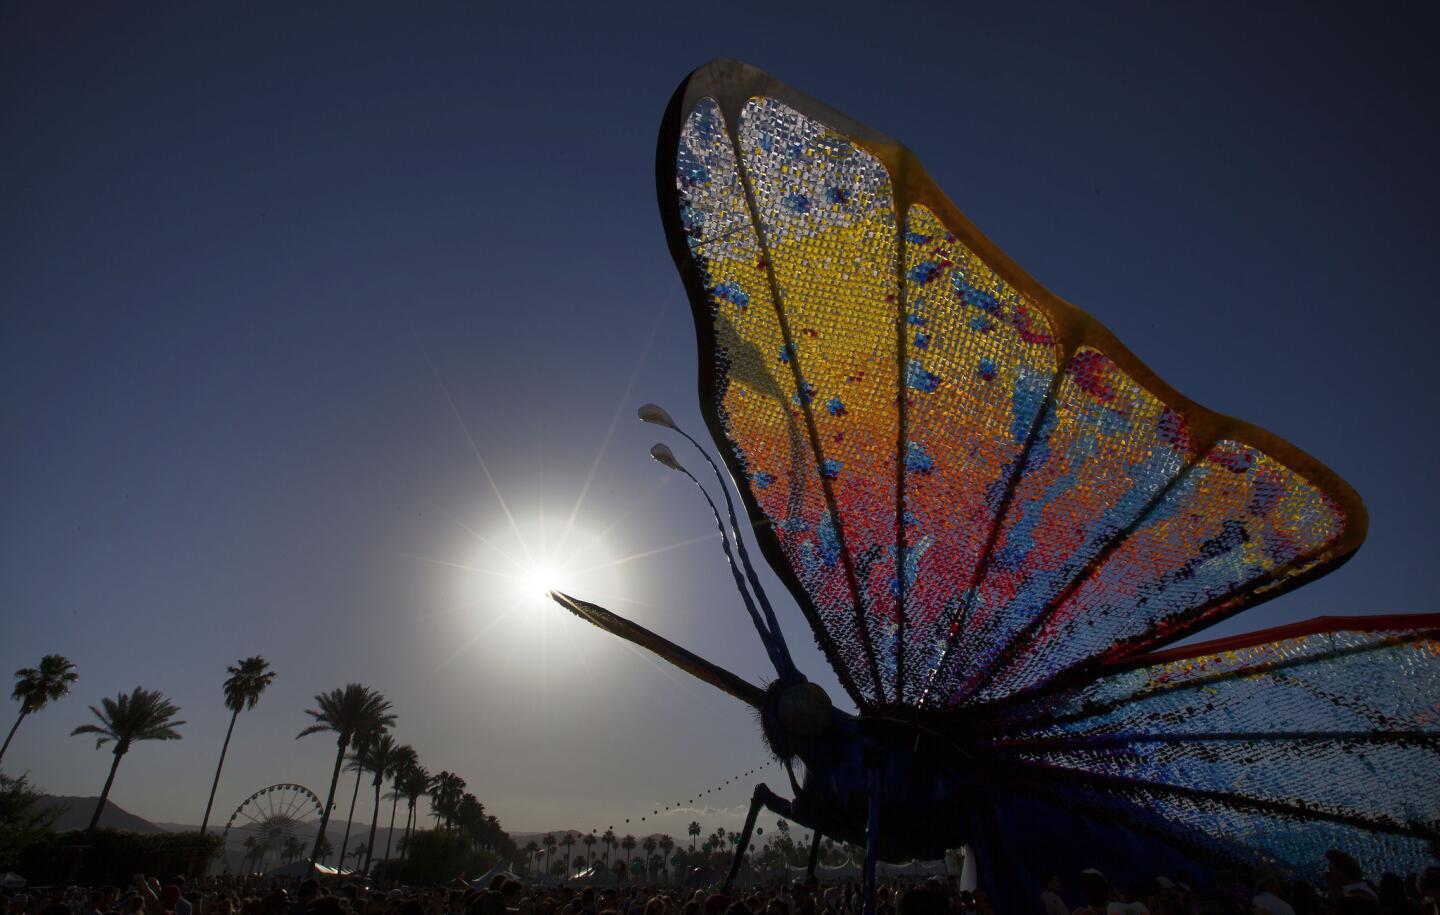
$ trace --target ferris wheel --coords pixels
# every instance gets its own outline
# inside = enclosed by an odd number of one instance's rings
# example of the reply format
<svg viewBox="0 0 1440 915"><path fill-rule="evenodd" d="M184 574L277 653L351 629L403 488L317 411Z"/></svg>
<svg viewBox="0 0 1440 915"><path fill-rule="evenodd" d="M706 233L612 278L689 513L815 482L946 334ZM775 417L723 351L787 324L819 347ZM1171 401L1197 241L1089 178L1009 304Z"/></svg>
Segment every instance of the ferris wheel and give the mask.
<svg viewBox="0 0 1440 915"><path fill-rule="evenodd" d="M312 821L317 821L323 812L323 804L315 794L303 785L285 783L268 786L253 793L237 806L227 822L222 839L222 848L228 848L233 829L242 842L244 867L247 871L260 870L301 858L309 851L308 843L313 837Z"/></svg>

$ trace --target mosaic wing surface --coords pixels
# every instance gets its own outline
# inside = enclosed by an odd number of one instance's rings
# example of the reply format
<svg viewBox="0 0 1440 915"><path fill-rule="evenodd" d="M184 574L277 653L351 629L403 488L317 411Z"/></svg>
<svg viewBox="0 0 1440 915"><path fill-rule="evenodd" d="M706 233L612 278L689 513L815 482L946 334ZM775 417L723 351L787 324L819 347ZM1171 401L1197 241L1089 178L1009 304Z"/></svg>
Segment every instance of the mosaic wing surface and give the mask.
<svg viewBox="0 0 1440 915"><path fill-rule="evenodd" d="M1321 877L1327 849L1341 848L1357 856L1366 873L1420 871L1440 853L1440 793L1433 778L1440 766L1440 615L1329 618L1147 655L1118 664L1097 679L1017 703L990 720L991 734L981 741L993 751L1003 786L1049 816L1056 810L1083 815L1165 843L1200 860L1250 863L1259 858L1311 879ZM1046 831L1006 810L1017 853Z"/></svg>
<svg viewBox="0 0 1440 915"><path fill-rule="evenodd" d="M694 72L675 93L658 141L657 186L671 250L688 288L700 341L702 408L742 493L766 557L791 589L842 684L861 708L908 706L945 714L1038 693L1157 648L1333 569L1360 545L1367 525L1363 504L1341 479L1297 448L1256 427L1210 412L1172 390L1097 322L1033 281L960 214L905 147L743 64L719 60Z"/></svg>

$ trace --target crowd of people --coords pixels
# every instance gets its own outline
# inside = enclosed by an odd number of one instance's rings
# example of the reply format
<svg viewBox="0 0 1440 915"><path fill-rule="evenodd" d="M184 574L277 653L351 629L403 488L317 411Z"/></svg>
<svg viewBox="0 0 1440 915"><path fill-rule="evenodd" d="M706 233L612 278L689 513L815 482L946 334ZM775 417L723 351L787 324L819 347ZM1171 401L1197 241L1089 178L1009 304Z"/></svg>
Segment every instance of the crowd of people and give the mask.
<svg viewBox="0 0 1440 915"><path fill-rule="evenodd" d="M861 887L857 882L823 883L815 879L739 887L725 894L712 887L538 885L501 873L480 886L457 880L451 886L375 887L353 879L329 882L291 877L215 876L188 883L181 876L166 884L138 875L131 887L54 887L9 892L3 915L861 915ZM1332 850L1323 885L1285 879L1280 873L1262 869L1249 874L1219 874L1202 886L1163 876L1121 889L1095 869L1075 874L1083 899L1066 899L1061 875L1052 875L1025 915L1440 915L1440 866L1403 877L1390 872L1368 880L1353 857ZM876 889L878 915L996 915L985 889L962 890L954 877L885 881Z"/></svg>

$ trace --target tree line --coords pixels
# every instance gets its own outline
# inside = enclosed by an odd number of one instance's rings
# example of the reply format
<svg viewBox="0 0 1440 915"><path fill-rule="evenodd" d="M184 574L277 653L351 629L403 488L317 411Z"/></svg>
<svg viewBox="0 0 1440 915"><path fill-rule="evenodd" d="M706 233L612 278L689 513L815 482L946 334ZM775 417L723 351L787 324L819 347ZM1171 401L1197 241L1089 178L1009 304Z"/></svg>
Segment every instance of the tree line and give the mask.
<svg viewBox="0 0 1440 915"><path fill-rule="evenodd" d="M362 783L368 774L374 803L362 870L369 872L374 858L384 783L389 782L391 806L384 858L389 861L399 801L406 801L406 817L399 851L403 860L419 827L417 805L420 798L429 795L437 829L445 829L461 847L504 855L517 851L498 821L466 787L465 780L453 772L428 773L413 747L398 743L391 733L397 719L390 702L378 691L356 682L315 696L314 708L304 710L312 723L297 734L297 739L321 733L334 735L337 751L319 827L309 857L312 862L329 857L327 830L343 770L357 773L341 849L341 864L347 856L351 827ZM112 762L86 832L93 832L99 823L123 757L139 741L181 739L179 709L160 692L138 687L89 707L96 722L75 727L70 736L95 736L97 750L111 743ZM253 709L276 676L263 656L254 656L227 667L228 678L223 682L224 705L231 715L199 830L202 836L207 832L228 749L241 711ZM21 705L19 714L0 748L0 765L24 719L68 695L79 677L74 664L62 655L45 655L37 667L18 669L12 698ZM246 849L247 864L266 851L254 840ZM277 852L297 858L302 850L292 841Z"/></svg>

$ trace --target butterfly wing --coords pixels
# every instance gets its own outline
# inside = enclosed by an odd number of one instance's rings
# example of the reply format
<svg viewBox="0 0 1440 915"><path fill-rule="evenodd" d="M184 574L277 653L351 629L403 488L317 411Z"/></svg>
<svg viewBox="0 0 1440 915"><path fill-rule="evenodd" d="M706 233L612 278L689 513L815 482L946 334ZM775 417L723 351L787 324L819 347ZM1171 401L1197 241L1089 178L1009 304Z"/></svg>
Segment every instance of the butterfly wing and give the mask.
<svg viewBox="0 0 1440 915"><path fill-rule="evenodd" d="M1318 618L1310 622L1134 658L1095 680L1014 704L996 719L990 744L1005 762L999 767L1068 794L1134 811L1121 816L1148 817L1152 828L1220 850L1238 847L1312 878L1329 848L1342 848L1356 856L1368 872L1422 870L1440 844L1440 798L1433 777L1440 768L1440 615Z"/></svg>
<svg viewBox="0 0 1440 915"><path fill-rule="evenodd" d="M1155 648L1333 569L1359 546L1367 526L1363 505L1346 483L1293 446L1253 426L1212 413L1173 391L1095 321L1036 284L965 219L904 147L746 65L719 60L694 72L675 93L658 142L657 184L670 247L689 292L700 342L702 403L710 429L737 480L766 556L793 592L841 682L858 704L960 709L1034 691Z"/></svg>

